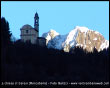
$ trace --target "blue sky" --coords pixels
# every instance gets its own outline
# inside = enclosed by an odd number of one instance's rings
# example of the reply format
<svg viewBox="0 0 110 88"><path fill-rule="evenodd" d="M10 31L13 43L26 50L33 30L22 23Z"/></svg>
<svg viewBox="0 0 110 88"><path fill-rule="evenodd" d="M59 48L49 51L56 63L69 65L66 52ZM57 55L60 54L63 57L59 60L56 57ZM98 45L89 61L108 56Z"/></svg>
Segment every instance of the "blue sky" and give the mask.
<svg viewBox="0 0 110 88"><path fill-rule="evenodd" d="M67 34L69 32L77 26L84 26L90 28L88 29L96 30L102 34L105 38L105 39L109 40L109 1L1 1L1 17L5 17L7 21L8 21L10 26L10 30L14 36L18 39L20 38L20 29L23 25L28 24L30 24L33 28L34 26L34 16L37 10L39 17L39 28L40 32L39 35L41 36L44 32L48 32L51 29L53 29L57 32L63 35L63 34Z"/></svg>

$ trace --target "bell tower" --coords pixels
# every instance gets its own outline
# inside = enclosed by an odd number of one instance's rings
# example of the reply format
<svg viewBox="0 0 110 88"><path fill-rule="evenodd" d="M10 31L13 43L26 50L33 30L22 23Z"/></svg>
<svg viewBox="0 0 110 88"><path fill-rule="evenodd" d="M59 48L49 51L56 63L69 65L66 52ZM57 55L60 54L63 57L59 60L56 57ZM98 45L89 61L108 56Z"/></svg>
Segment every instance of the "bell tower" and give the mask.
<svg viewBox="0 0 110 88"><path fill-rule="evenodd" d="M39 38L39 17L37 12L35 13L34 22L34 27L36 31L37 29L38 35Z"/></svg>

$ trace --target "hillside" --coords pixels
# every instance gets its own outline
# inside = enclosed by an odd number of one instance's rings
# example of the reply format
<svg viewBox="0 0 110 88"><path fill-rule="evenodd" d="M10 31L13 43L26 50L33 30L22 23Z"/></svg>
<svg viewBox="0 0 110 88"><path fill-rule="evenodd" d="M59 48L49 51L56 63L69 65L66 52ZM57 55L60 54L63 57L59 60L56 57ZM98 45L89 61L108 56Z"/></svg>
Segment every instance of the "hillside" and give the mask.
<svg viewBox="0 0 110 88"><path fill-rule="evenodd" d="M32 45L27 43L23 43L19 41L17 41L13 44L15 45L10 46L4 55L3 59L6 61L4 62L2 62L2 81L43 81L108 81L109 79L109 59L108 52L109 54L109 49L104 49L103 51L99 52L98 53L96 49L95 48L93 53L88 53L84 52L84 50L80 48L76 48L68 53L61 50L49 49L45 47L41 47L36 45Z"/></svg>

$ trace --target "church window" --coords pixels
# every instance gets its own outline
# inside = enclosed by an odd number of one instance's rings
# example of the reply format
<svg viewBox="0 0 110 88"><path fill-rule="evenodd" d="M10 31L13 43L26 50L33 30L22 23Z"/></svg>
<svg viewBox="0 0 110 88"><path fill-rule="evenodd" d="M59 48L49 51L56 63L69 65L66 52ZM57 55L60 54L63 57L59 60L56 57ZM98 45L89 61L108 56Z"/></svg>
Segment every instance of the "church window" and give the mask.
<svg viewBox="0 0 110 88"><path fill-rule="evenodd" d="M28 33L28 30L26 30L26 33Z"/></svg>

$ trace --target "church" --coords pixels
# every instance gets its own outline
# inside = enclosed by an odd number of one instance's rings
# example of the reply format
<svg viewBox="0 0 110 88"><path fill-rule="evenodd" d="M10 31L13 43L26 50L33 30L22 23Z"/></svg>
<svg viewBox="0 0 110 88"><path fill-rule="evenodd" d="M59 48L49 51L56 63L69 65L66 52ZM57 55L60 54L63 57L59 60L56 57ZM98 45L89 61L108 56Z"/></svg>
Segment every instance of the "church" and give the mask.
<svg viewBox="0 0 110 88"><path fill-rule="evenodd" d="M31 25L27 24L21 27L23 28L20 29L21 33L20 38L21 36L21 41L26 42L31 42L33 44L37 44L41 46L46 46L46 39L42 37L39 37L39 17L37 12L36 11L34 18L34 29Z"/></svg>

